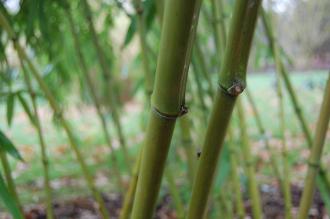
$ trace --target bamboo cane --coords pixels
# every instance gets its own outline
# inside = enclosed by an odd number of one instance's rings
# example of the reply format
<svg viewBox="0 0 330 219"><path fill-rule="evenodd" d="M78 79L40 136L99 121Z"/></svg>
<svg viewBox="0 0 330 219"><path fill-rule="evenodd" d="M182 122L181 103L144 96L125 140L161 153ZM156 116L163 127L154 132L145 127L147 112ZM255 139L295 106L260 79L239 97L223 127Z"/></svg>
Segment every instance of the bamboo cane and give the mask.
<svg viewBox="0 0 330 219"><path fill-rule="evenodd" d="M3 168L4 173L4 177L6 181L8 189L8 190L12 196L16 203L21 213L24 214L23 208L19 199L18 194L16 188L16 186L11 173L11 169L9 163L6 152L1 149L0 152L0 158Z"/></svg>
<svg viewBox="0 0 330 219"><path fill-rule="evenodd" d="M242 195L240 183L238 172L237 153L237 149L235 148L234 147L234 141L232 130L229 126L228 135L228 141L230 153L230 159L231 173L231 177L233 185L233 187L235 195L234 200L235 200L237 215L239 219L244 219L245 217L245 213L243 197Z"/></svg>
<svg viewBox="0 0 330 219"><path fill-rule="evenodd" d="M20 64L23 71L24 80L28 90L31 99L33 110L34 117L34 121L31 121L32 123L35 127L38 134L39 141L41 152L41 159L43 168L44 176L44 185L46 197L47 218L52 219L54 218L54 214L52 204L52 189L50 184L49 169L49 161L46 150L46 144L44 138L43 129L42 129L39 115L37 103L36 99L36 95L33 89L30 77L26 69L22 60L20 58Z"/></svg>
<svg viewBox="0 0 330 219"><path fill-rule="evenodd" d="M260 114L256 105L253 97L249 90L250 89L246 89L247 98L250 105L252 109L256 123L258 129L260 134L261 135L265 146L267 150L270 154L270 160L271 166L274 172L275 176L280 184L282 184L282 176L278 166L278 161L275 155L275 153L272 147L270 146L268 137L266 135L266 131L263 125Z"/></svg>
<svg viewBox="0 0 330 219"><path fill-rule="evenodd" d="M237 96L242 92L245 87L245 77L247 63L252 39L259 7L261 1L254 1L238 0L235 4L233 15L231 22L227 46L220 75L219 89L214 98L214 102L208 125L201 155L195 179L187 217L189 219L198 219L202 218L206 209L209 194L212 184L217 163L229 121L235 102Z"/></svg>
<svg viewBox="0 0 330 219"><path fill-rule="evenodd" d="M278 64L280 69L281 76L283 77L284 84L286 88L292 103L294 110L302 129L306 139L308 147L311 148L313 141L311 133L308 127L304 116L292 85L286 69L278 53L273 50L273 46L270 47L274 60L277 55ZM323 167L321 163L316 181L318 187L323 190L326 190L327 192L321 194L321 196L326 205L329 210L330 208L330 181L328 178L324 167ZM276 40L274 36L270 25L266 22L267 18L263 15L263 24L265 28L266 37L268 38L269 44L273 45ZM266 15L265 11L262 14ZM274 46L278 48L278 45Z"/></svg>
<svg viewBox="0 0 330 219"><path fill-rule="evenodd" d="M292 202L290 184L290 176L288 159L287 154L287 148L285 136L285 118L283 100L282 87L281 83L282 83L280 75L280 66L279 61L281 61L277 59L276 64L277 68L276 72L277 86L277 92L279 104L280 129L280 132L282 144L282 150L283 172L282 183L280 183L280 185L282 184L282 191L284 196L285 212L285 218L287 219L291 219L292 217L291 212L292 206ZM272 49L278 54L278 50L276 46ZM275 57L279 57L277 54Z"/></svg>
<svg viewBox="0 0 330 219"><path fill-rule="evenodd" d="M179 119L179 123L181 132L182 139L182 146L184 147L188 165L188 176L192 185L192 181L193 182L196 170L196 164L197 158L194 147L193 146L193 142L191 136L191 126L189 118L187 116L189 115L185 115Z"/></svg>
<svg viewBox="0 0 330 219"><path fill-rule="evenodd" d="M105 88L106 90L107 104L111 113L112 117L119 139L120 144L122 149L126 164L128 168L129 172L131 172L131 164L129 154L126 143L122 128L121 122L119 116L118 110L115 101L115 94L111 89L113 86L112 76L107 65L104 53L100 44L93 22L91 10L87 0L82 0L86 21L87 21L92 38L92 42L94 46L102 72L102 75L104 79Z"/></svg>
<svg viewBox="0 0 330 219"><path fill-rule="evenodd" d="M133 206L132 219L146 219L151 218L158 194L167 155L176 119L179 116L184 112L184 93L186 78L185 71L188 66L185 66L186 62L186 58L190 50L189 41L193 32L191 28L198 18L198 14L199 10L195 10L197 1L175 0L168 0L165 7L160 50L159 54L156 74L155 87L152 97L151 103L152 111L151 109L145 140L136 194Z"/></svg>
<svg viewBox="0 0 330 219"><path fill-rule="evenodd" d="M315 183L318 173L323 149L330 118L330 71L329 74L321 108L315 131L315 139L311 149L311 152L309 158L307 175L305 179L303 194L300 203L298 219L304 219L308 218L308 214L313 198Z"/></svg>
<svg viewBox="0 0 330 219"><path fill-rule="evenodd" d="M7 20L4 15L0 11L0 24L7 33L12 40L15 48L20 59L24 60L30 68L32 74L35 78L49 103L49 104L62 125L67 135L70 142L70 145L76 156L78 162L82 170L88 186L92 193L99 206L98 207L100 211L101 215L103 219L109 218L108 213L103 200L100 194L97 190L94 183L93 179L88 169L84 159L79 149L78 145L77 140L72 130L70 125L64 116L61 109L54 98L52 94L45 83L40 74L35 66L29 58L24 50L19 43L15 33L9 24Z"/></svg>
<svg viewBox="0 0 330 219"><path fill-rule="evenodd" d="M121 176L117 158L115 155L114 150L106 121L105 115L104 114L101 109L101 105L96 93L96 91L94 85L93 85L91 76L89 75L87 65L84 59L82 51L80 46L78 34L76 30L75 29L74 23L72 15L68 6L65 10L69 23L71 33L73 38L75 50L76 51L79 64L88 88L98 116L100 120L106 142L109 147L111 151L111 154L110 154L114 168L113 169L116 176L118 188L120 188L123 192L125 188L122 186L124 186L122 176Z"/></svg>
<svg viewBox="0 0 330 219"><path fill-rule="evenodd" d="M248 189L252 204L252 208L253 218L262 218L262 214L260 196L258 185L255 174L255 167L251 152L251 149L248 135L247 131L247 127L244 114L243 107L241 100L237 100L237 110L240 123L241 134L242 144L242 153L244 160L245 165L248 179Z"/></svg>

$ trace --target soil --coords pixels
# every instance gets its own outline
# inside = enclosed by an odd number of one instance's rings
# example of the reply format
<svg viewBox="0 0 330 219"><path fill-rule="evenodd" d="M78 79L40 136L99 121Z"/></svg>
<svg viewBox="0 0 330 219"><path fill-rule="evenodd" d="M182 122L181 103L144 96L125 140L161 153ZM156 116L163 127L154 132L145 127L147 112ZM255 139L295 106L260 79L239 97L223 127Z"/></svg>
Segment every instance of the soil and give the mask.
<svg viewBox="0 0 330 219"><path fill-rule="evenodd" d="M89 197L80 197L70 200L55 202L53 205L56 218L61 219L99 219L95 207L95 202ZM284 218L284 205L281 193L277 187L268 185L263 185L261 188L261 193L263 208L264 218L271 219L279 219ZM173 219L177 218L175 213L171 205L171 199L169 195L165 195L157 206L154 219ZM326 215L326 210L324 204L321 199L318 191L316 191L314 195L313 203L310 211L310 215L309 219L321 219L328 218ZM118 195L106 195L102 194L112 218L118 218L122 201L122 197ZM38 205L26 210L26 219L46 219L45 210L41 205ZM291 186L292 196L292 202L293 206L292 213L295 219L298 209L299 201L302 194L302 188L295 186ZM251 215L251 207L249 199L245 199L245 206L247 215ZM8 218L0 214L0 219L4 219Z"/></svg>

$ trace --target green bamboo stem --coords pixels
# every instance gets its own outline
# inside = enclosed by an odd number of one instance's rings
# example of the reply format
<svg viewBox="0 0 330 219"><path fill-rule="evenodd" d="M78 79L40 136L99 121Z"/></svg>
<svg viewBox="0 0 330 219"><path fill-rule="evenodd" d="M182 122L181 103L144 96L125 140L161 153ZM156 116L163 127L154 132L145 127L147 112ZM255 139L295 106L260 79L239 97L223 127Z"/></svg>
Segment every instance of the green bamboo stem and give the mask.
<svg viewBox="0 0 330 219"><path fill-rule="evenodd" d="M240 219L244 219L245 217L245 213L243 197L241 190L240 179L239 180L238 170L237 155L236 148L234 148L233 135L232 131L229 127L228 134L228 141L229 139L228 145L229 143L230 156L231 176L231 181L233 184L233 188L235 196L234 198L236 206L235 208L237 213L237 217Z"/></svg>
<svg viewBox="0 0 330 219"><path fill-rule="evenodd" d="M11 172L12 172L10 167L6 152L2 150L0 150L0 157L3 168L4 175L7 185L8 189L10 193L14 199L18 207L22 214L24 214L22 206L20 201L18 195L16 188Z"/></svg>
<svg viewBox="0 0 330 219"><path fill-rule="evenodd" d="M271 51L274 59L277 60L279 67L282 78L283 76L284 83L292 103L294 110L302 129L306 139L308 147L311 148L313 141L312 136L304 116L292 85L286 68L285 67L278 52L277 53L273 50L274 46L270 46ZM330 193L330 181L328 177L327 178L327 173L324 167L320 163L320 166L317 178L317 186L323 190L327 190L327 193L321 193L321 196L326 205L330 208ZM266 34L270 45L273 45L276 40L273 33L272 28L267 21L266 14L263 10L262 19ZM274 47L279 47L276 43Z"/></svg>
<svg viewBox="0 0 330 219"><path fill-rule="evenodd" d="M184 147L188 165L188 176L192 185L192 181L193 182L196 170L196 164L197 158L193 144L193 141L191 137L191 126L190 121L188 117L188 115L186 115L179 119L180 131L181 129L182 143L183 147Z"/></svg>
<svg viewBox="0 0 330 219"><path fill-rule="evenodd" d="M208 93L211 98L213 97L214 93L214 89L213 87L211 78L209 72L208 72L206 63L201 47L199 43L198 38L197 38L195 42L195 44L193 52L193 57L195 56L196 61L198 61L200 68L200 70L206 80L208 84Z"/></svg>
<svg viewBox="0 0 330 219"><path fill-rule="evenodd" d="M270 146L268 137L266 135L266 131L263 125L260 114L256 105L253 97L249 90L250 89L246 89L247 98L250 105L252 109L256 123L258 129L261 136L263 136L263 139L262 137L265 146L270 155L270 163L276 178L279 183L282 184L282 177L281 172L279 169L278 161L276 155L275 157L275 152L271 146Z"/></svg>
<svg viewBox="0 0 330 219"><path fill-rule="evenodd" d="M128 168L129 172L131 172L131 164L128 150L123 132L118 110L116 106L115 98L116 98L114 93L112 89L113 85L112 76L109 70L109 67L106 62L105 56L99 41L93 22L91 10L87 0L82 0L86 21L87 21L92 38L92 42L96 51L97 56L100 64L102 75L104 79L105 88L106 90L107 104L111 113L112 117L119 139L120 144L122 149L126 164Z"/></svg>
<svg viewBox="0 0 330 219"><path fill-rule="evenodd" d="M100 120L103 132L106 142L109 147L111 151L111 154L110 154L113 165L113 169L117 180L118 189L119 188L123 191L124 191L124 187L122 176L121 177L118 161L116 156L115 155L113 146L111 141L110 132L109 132L105 116L101 109L101 104L97 96L95 88L92 82L92 79L88 71L87 65L84 59L79 40L78 34L75 28L73 18L69 8L68 6L65 11L69 22L70 30L71 31L74 43L75 51L76 51L80 69L83 74L85 80L88 88L95 108L98 116Z"/></svg>
<svg viewBox="0 0 330 219"><path fill-rule="evenodd" d="M223 8L223 4L222 0L211 0L211 2L212 8L211 6L212 12L213 21L212 24L215 44L219 55L223 56L225 52L226 40L226 31L224 17Z"/></svg>
<svg viewBox="0 0 330 219"><path fill-rule="evenodd" d="M50 184L49 167L49 160L47 154L47 148L44 137L43 130L41 126L36 97L35 91L33 89L30 77L26 69L22 60L21 58L20 60L20 64L23 71L24 80L28 90L31 99L33 111L34 119L34 121L31 121L35 128L38 134L39 141L41 152L41 158L44 175L44 186L46 198L46 200L47 218L52 219L54 218L54 214L52 204L52 189Z"/></svg>
<svg viewBox="0 0 330 219"><path fill-rule="evenodd" d="M176 184L171 170L170 170L168 166L167 169L165 171L165 175L168 185L169 191L171 195L176 211L176 217L179 219L183 219L184 217L184 207L181 200L180 195L178 191L177 186Z"/></svg>
<svg viewBox="0 0 330 219"><path fill-rule="evenodd" d="M141 164L142 154L143 146L141 149L140 147L139 153L135 162L131 178L129 186L126 194L125 195L122 210L121 208L119 219L129 219L130 217L131 210L132 208L136 190L138 180L139 172Z"/></svg>
<svg viewBox="0 0 330 219"><path fill-rule="evenodd" d="M308 163L308 169L304 184L305 186L303 192L302 198L300 202L299 212L298 215L298 219L304 219L308 218L308 214L313 198L314 191L316 178L318 174L321 157L328 128L330 116L330 71L329 76L327 82L319 116L316 127L315 134L315 139L313 144L311 150Z"/></svg>
<svg viewBox="0 0 330 219"><path fill-rule="evenodd" d="M205 125L207 122L207 114L208 110L205 101L204 97L205 99L204 91L202 87L199 69L199 66L197 62L197 58L194 53L192 57L193 73L194 77L197 88L197 91L198 97L203 115L203 120Z"/></svg>
<svg viewBox="0 0 330 219"><path fill-rule="evenodd" d="M283 98L281 81L280 72L280 60L276 59L276 70L277 88L277 92L279 104L279 108L280 128L280 133L282 144L282 150L281 150L283 166L283 172L282 183L280 183L280 185L282 184L282 189L284 197L285 211L285 218L287 219L291 219L292 217L291 212L292 206L292 202L290 184L290 175L288 159L287 154L287 145L285 135L285 116ZM273 44L275 53L279 53L277 47ZM274 56L279 58L279 55Z"/></svg>
<svg viewBox="0 0 330 219"><path fill-rule="evenodd" d="M153 90L154 79L150 68L148 56L148 49L146 41L145 22L143 5L141 0L134 0L134 4L135 10L137 17L137 25L139 36L141 51L143 65L144 69L145 79L145 85L146 95L148 99L148 102L150 102L150 98Z"/></svg>
<svg viewBox="0 0 330 219"><path fill-rule="evenodd" d="M252 157L250 144L247 129L247 127L244 114L243 107L241 100L237 100L237 110L240 123L241 134L242 144L242 152L245 165L247 173L248 183L248 189L252 204L252 210L253 218L262 218L262 214L260 196L259 191L258 184L256 180L255 167L254 162Z"/></svg>
<svg viewBox="0 0 330 219"><path fill-rule="evenodd" d="M164 13L162 33L156 73L156 77L154 91L152 95L151 104L152 109L150 113L149 122L147 128L139 176L132 214L132 219L151 219L157 198L168 152L176 120L177 117L182 114L184 103L184 93L186 78L185 70L186 58L191 49L188 42L191 37L191 28L198 18L196 7L197 1L175 0L168 0L166 4Z"/></svg>
<svg viewBox="0 0 330 219"><path fill-rule="evenodd" d="M227 46L220 75L219 88L214 98L214 103L212 108L208 126L206 132L202 152L194 182L187 219L198 219L202 218L206 209L208 198L212 185L218 160L231 114L233 110L236 98L245 88L245 82L246 70L250 47L253 36L260 1L254 1L238 0L235 4L233 15L231 22Z"/></svg>
<svg viewBox="0 0 330 219"><path fill-rule="evenodd" d="M32 74L38 83L38 84L43 92L51 107L57 117L59 121L62 125L67 135L70 142L70 145L76 156L78 162L82 170L84 176L86 180L87 184L99 206L98 207L100 211L101 215L103 219L109 218L108 212L105 206L105 204L100 194L97 190L94 183L92 176L89 171L86 164L84 159L79 149L78 143L76 138L68 122L65 118L60 107L59 106L56 101L50 90L49 90L40 73L32 62L27 55L25 51L21 46L18 41L17 37L4 15L0 11L0 24L7 33L10 39L12 39L15 49L17 52L19 59L26 62L30 69Z"/></svg>

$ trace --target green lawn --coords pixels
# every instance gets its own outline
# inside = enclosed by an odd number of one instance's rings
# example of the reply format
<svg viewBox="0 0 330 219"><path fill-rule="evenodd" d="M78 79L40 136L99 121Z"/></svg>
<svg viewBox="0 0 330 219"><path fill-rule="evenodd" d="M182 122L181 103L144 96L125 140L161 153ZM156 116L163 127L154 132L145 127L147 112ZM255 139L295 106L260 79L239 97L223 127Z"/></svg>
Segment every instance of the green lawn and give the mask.
<svg viewBox="0 0 330 219"><path fill-rule="evenodd" d="M17 146L26 161L18 163L11 159L13 174L18 187L20 198L24 204L29 205L36 203L41 203L44 197L42 190L42 183L43 179L38 140L36 133L22 110L18 106L17 101L13 123L10 129L6 124L5 104L0 105L0 128L6 132ZM55 199L65 199L75 196L80 196L89 194L84 182L80 169L68 144L67 139L60 127L56 127L52 121L52 115L48 109L47 104L41 102L42 121L50 159L50 171ZM111 163L108 158L109 150L103 138L98 119L93 109L86 106L68 109L67 117L70 121L81 142L81 149L92 172L96 176L98 187L107 192L116 192L111 171ZM259 73L248 75L248 87L253 94L267 131L273 136L271 141L275 148L278 144L279 131L277 99L276 95L275 78L274 73ZM323 91L328 73L324 71L313 71L315 72L295 73L291 74L291 78L304 114L311 130L313 130L319 111ZM287 93L285 91L285 110L290 162L294 168L301 167L307 155L306 145ZM124 132L128 137L131 155L135 155L143 139L142 125L145 121L145 113L141 120L141 111L146 111L138 102L130 101L124 108L122 120L124 127ZM244 98L250 134L252 138L255 153L264 159L261 152L265 151L260 144L257 130L251 109L247 104L246 98ZM330 143L328 134L324 155L326 166L330 167ZM272 172L265 164L259 172L260 179L268 183L266 176ZM293 171L293 181L301 181L305 172ZM118 147L118 140L114 128L110 125L114 146ZM122 154L116 149L116 154L120 159L122 171L127 172L123 160ZM179 177L185 177L182 161L178 170ZM195 122L194 129L197 133L202 128ZM197 142L202 141L202 137L195 138ZM191 108L193 114L195 109Z"/></svg>

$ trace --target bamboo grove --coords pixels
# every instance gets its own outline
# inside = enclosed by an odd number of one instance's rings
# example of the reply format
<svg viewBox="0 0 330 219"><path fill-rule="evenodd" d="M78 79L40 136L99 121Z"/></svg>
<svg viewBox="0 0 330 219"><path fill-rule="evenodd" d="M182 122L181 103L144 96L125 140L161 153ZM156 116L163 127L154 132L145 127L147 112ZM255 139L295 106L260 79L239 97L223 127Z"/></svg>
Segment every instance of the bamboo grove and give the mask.
<svg viewBox="0 0 330 219"><path fill-rule="evenodd" d="M31 142L35 135L37 145L33 155L40 172L33 179L41 178L42 183L39 201L44 210L44 219L62 218L54 206L61 198L61 188L55 188L56 175L55 166L63 165L58 161L71 153L69 166L62 166L63 169L75 169L83 187L79 191L92 200L96 218L144 219L159 218L199 219L204 218L277 218L269 216L265 196L265 184L272 184L281 198L281 218L310 219L316 192L324 207L324 214L330 215L330 187L329 160L321 155L329 152L330 87L330 72L322 73L322 85L317 98L319 104L312 107L297 88L298 78L291 75L290 60L274 26L273 10L265 0L153 0L110 1L28 0L18 1L19 9L14 13L8 6L9 0L2 0L0 7L0 102L4 109L0 116L4 115L7 124L0 124L0 199L0 212L6 211L15 219L29 218L26 197L31 192L18 181L16 168L20 165L28 165L23 148L13 136L16 121L23 116L28 121L29 133L24 141ZM271 64L273 74L269 75L274 84L258 86L252 78L256 60L262 58ZM295 204L293 185L297 174L294 170L296 163L304 167L298 204ZM55 159L55 152L59 150L49 137L55 129L64 140L65 152ZM272 97L267 112L261 107L261 99L269 93ZM77 109L84 122L80 128L71 109ZM167 217L161 214L166 197L170 197ZM259 150L266 151L267 157L260 166ZM307 151L306 158L291 158L302 151ZM109 194L114 194L120 204L111 203ZM108 183L100 183L99 176L102 171ZM288 121L294 122L298 130L294 134ZM92 134L98 143L92 143L88 140ZM305 108L312 108L314 115L307 114ZM299 136L299 143L292 141L293 136ZM93 124L86 121L92 117L96 120ZM138 105L138 112L132 110L134 104ZM23 127L18 133L26 132ZM95 161L94 156L102 157ZM258 89L264 86L264 92ZM48 113L51 119L44 117Z"/></svg>

